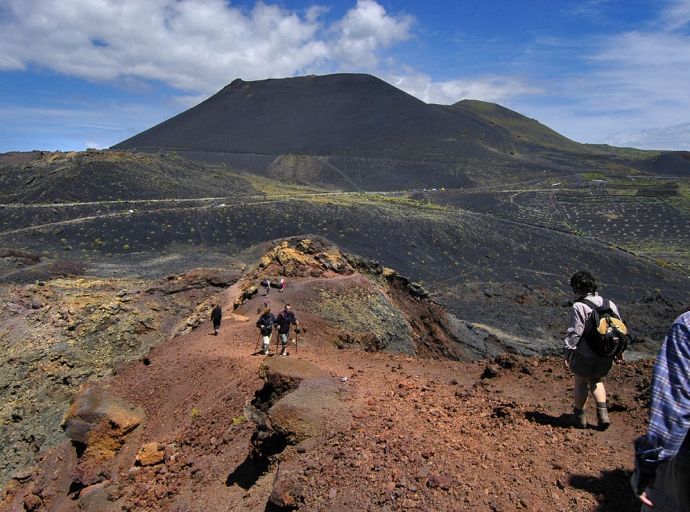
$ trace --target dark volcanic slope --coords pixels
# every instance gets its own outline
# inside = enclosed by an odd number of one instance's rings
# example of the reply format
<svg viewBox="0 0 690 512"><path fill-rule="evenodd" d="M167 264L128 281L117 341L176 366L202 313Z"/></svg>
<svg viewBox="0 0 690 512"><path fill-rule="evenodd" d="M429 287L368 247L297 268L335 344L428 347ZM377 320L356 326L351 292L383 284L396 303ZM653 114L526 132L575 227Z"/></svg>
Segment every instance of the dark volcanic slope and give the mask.
<svg viewBox="0 0 690 512"><path fill-rule="evenodd" d="M212 97L195 107L138 135L118 144L114 148L167 148L230 152L271 154L300 153L321 155L340 154L356 154L360 156L399 156L406 154L419 156L434 138L471 129L474 122L427 104L370 75L350 74L338 74L247 82L236 80ZM478 151L478 145L461 141L463 151ZM428 135L419 140L420 132ZM425 150L438 151L438 147Z"/></svg>
<svg viewBox="0 0 690 512"><path fill-rule="evenodd" d="M113 148L165 148L235 153L339 155L420 160L464 161L469 157L516 158L509 153L514 149L516 137L467 109L427 104L373 76L360 74L336 74L247 82L236 80L212 97L195 107L119 144Z"/></svg>
<svg viewBox="0 0 690 512"><path fill-rule="evenodd" d="M662 175L681 177L686 177L690 176L690 151L676 151L662 154L648 161L644 161L640 166L646 170Z"/></svg>
<svg viewBox="0 0 690 512"><path fill-rule="evenodd" d="M476 117L478 122L497 126L493 128L503 135L506 140L511 140L509 145L513 150L525 151L519 148L530 148L536 150L550 148L555 148L576 153L594 153L593 149L573 141L559 134L553 130L533 119L528 118L523 115L494 103L474 100L462 100L446 108L457 111L461 111L472 118Z"/></svg>
<svg viewBox="0 0 690 512"><path fill-rule="evenodd" d="M495 104L465 99L453 105L428 104L371 75L359 74L334 74L246 82L238 79L204 102L117 145L113 149L163 150L184 152L187 157L207 163L226 163L235 169L270 176L265 159L281 155L307 155L327 160L312 162L317 179L308 182L340 190L370 190L443 187L461 188L497 179L501 181L525 181L543 177L543 172L563 174L590 172L633 174L640 170L654 172L672 162L674 173L690 172L690 161L676 156L652 162L661 153L580 144L566 138L534 120ZM287 171L300 167L293 163ZM330 175L337 177L331 184Z"/></svg>
<svg viewBox="0 0 690 512"><path fill-rule="evenodd" d="M24 154L23 158L0 158L0 204L12 204L21 210L21 205L81 202L92 203L95 211L104 209L104 205L94 202L135 201L219 196L234 197L259 194L245 179L228 173L224 168L209 169L172 154L161 155L134 154L123 152L89 150L78 153L52 153L36 152ZM28 212L23 212L26 221L30 218ZM6 218L2 225L7 228Z"/></svg>

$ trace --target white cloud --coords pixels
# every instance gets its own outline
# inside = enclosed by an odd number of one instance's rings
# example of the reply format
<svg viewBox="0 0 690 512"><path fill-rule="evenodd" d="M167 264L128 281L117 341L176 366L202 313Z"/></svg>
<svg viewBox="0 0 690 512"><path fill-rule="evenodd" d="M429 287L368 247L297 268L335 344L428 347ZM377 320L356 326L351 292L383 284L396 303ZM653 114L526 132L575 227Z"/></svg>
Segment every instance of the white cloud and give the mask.
<svg viewBox="0 0 690 512"><path fill-rule="evenodd" d="M672 0L662 13L661 22L665 30L677 30L690 23L690 0Z"/></svg>
<svg viewBox="0 0 690 512"><path fill-rule="evenodd" d="M377 51L390 46L394 43L406 40L411 37L410 30L415 18L408 16L402 16L398 18L390 17L381 5L372 0L358 0L356 7L349 11L342 20L334 24L331 31L336 36L332 49L333 57L339 62L341 67L348 68L361 66L365 69L374 69L379 63Z"/></svg>
<svg viewBox="0 0 690 512"><path fill-rule="evenodd" d="M605 140L606 143L611 145L641 148L646 149L671 149L684 148L690 151L690 122L682 124L658 127L637 131L612 133Z"/></svg>
<svg viewBox="0 0 690 512"><path fill-rule="evenodd" d="M686 84L690 78L690 37L666 32L656 33L630 32L606 39L604 48L590 58L600 68L595 76L605 84L615 85L617 89L643 91L657 97L686 102L690 99L690 88L672 86Z"/></svg>
<svg viewBox="0 0 690 512"><path fill-rule="evenodd" d="M471 79L462 79L439 82L434 82L430 76L419 72L409 71L404 74L385 77L383 78L391 84L428 103L447 104L452 104L464 99L478 99L491 102L504 103L515 97L527 95L539 95L545 92L543 88L532 85L522 78L513 76L484 76Z"/></svg>
<svg viewBox="0 0 690 512"><path fill-rule="evenodd" d="M238 77L248 80L288 76L308 72L329 72L343 67L350 71L374 68L378 62L378 52L396 42L409 39L413 17L392 17L375 0L360 0L342 19L327 27L320 20L326 9L316 6L307 9L303 17L277 6L259 2L249 11L230 6L223 0L82 0L16 2L9 0L0 0L0 10L4 11L0 21L0 70L26 69L31 64L64 74L100 82L128 79L157 80L181 90L211 93Z"/></svg>

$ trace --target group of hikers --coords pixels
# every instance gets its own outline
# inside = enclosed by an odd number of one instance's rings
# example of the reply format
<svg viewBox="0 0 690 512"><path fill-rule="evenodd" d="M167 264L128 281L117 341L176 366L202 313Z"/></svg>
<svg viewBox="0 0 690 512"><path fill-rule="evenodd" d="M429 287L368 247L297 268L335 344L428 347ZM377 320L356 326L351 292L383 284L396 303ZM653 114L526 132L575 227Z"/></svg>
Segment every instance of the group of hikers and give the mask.
<svg viewBox="0 0 690 512"><path fill-rule="evenodd" d="M269 296L271 287L273 284L269 278L265 278L261 283L265 290L265 296ZM287 284L284 278L280 278L277 284L278 292L283 293L287 285Z"/></svg>
<svg viewBox="0 0 690 512"><path fill-rule="evenodd" d="M271 312L269 296L271 283L269 279L265 279L261 284L266 288L265 298L263 302L264 309L256 324L260 331L260 335L262 339L262 354L268 354L273 328L276 327L278 334L278 340L281 345L281 356L288 356L287 349L288 341L291 325L295 325L295 332L299 333L298 322L290 304L286 304L283 310L276 316ZM221 304L213 303L210 317L212 322L215 336L219 334L223 314ZM286 281L282 278L278 281L279 291L282 292L286 287Z"/></svg>
<svg viewBox="0 0 690 512"><path fill-rule="evenodd" d="M260 335L262 339L262 354L268 354L273 329L274 325L278 331L278 340L281 345L280 356L287 356L287 351L288 339L291 325L298 326L298 322L290 304L286 304L283 310L276 316L271 312L269 296L272 284L270 278L265 278L261 283L265 290L264 309L256 323L257 326L260 330ZM280 293L283 293L287 284L284 278L280 278L277 284ZM297 326L294 331L299 332Z"/></svg>
<svg viewBox="0 0 690 512"><path fill-rule="evenodd" d="M690 512L690 371L690 307L672 325L657 356L653 371L648 432L635 440L635 470L631 479L631 484L645 512L658 511ZM596 404L597 426L602 431L612 425L608 412L606 389L602 380L607 376L615 362L622 362L629 338L616 305L598 294L596 280L589 272L579 271L571 277L570 284L577 298L573 301L569 316L569 325L564 342L563 362L566 369L573 374L574 394L573 413L564 416L564 426L583 429L587 428L586 405L590 392ZM268 298L271 282L267 279L262 283L266 288L265 308L256 323L263 341L261 353L268 354L273 328L277 328L282 356L286 356L290 326L299 324L289 303L276 317L270 310ZM221 307L215 304L211 316L216 336L222 316ZM280 280L280 292L285 288L285 282Z"/></svg>
<svg viewBox="0 0 690 512"><path fill-rule="evenodd" d="M295 331L299 333L298 322L290 304L286 304L283 310L276 317L271 311L270 307L266 307L257 321L256 324L260 330L260 334L262 338L262 354L268 354L273 327L277 327L278 333L278 339L281 345L281 356L286 356L288 340L291 325L296 325Z"/></svg>

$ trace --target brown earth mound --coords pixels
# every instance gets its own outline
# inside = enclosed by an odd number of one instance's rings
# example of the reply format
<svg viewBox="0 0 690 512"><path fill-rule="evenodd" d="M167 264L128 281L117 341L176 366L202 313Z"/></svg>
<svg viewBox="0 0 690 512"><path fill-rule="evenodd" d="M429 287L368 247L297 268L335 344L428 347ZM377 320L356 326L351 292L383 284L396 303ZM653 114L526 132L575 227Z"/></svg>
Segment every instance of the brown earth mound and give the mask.
<svg viewBox="0 0 690 512"><path fill-rule="evenodd" d="M505 354L488 361L467 361L444 323L442 310L392 271L362 275L354 269L362 261L348 260L326 247L314 247L305 242L299 247L279 243L262 262L221 294L225 314L218 337L205 319L209 311L200 309L186 321L192 329L161 342L144 357L118 367L118 373L92 384L77 397L64 425L78 425L87 418L93 428L66 429L71 439L44 453L35 466L18 472L4 491L0 510L25 510L324 511L461 510L626 511L639 509L627 482L632 464L632 440L644 430L651 361L640 361L614 367L607 383L613 424L607 431L563 429L560 416L570 409L572 385L558 358L531 358ZM266 300L277 313L288 301L296 312L301 332L291 331L288 357L278 356L274 339L269 356L258 353L260 339L254 323ZM288 275L285 292L258 293L260 278ZM391 334L368 324L396 313L406 330Z"/></svg>

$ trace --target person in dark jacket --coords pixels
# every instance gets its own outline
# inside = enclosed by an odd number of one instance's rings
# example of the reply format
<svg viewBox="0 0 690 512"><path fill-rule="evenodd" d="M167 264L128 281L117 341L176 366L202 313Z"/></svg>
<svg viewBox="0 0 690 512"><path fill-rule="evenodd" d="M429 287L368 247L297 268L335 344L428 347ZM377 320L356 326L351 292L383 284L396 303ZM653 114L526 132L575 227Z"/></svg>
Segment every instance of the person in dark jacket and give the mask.
<svg viewBox="0 0 690 512"><path fill-rule="evenodd" d="M285 309L280 313L279 313L275 319L275 323L278 327L278 333L282 346L282 350L280 355L285 356L287 355L287 346L289 333L291 324L296 326L299 324L293 311L290 304L286 304Z"/></svg>
<svg viewBox="0 0 690 512"><path fill-rule="evenodd" d="M263 342L262 349L263 354L268 354L270 342L273 326L275 319L274 315L271 312L270 308L266 307L262 314L256 323L257 327L261 330L261 334Z"/></svg>
<svg viewBox="0 0 690 512"><path fill-rule="evenodd" d="M211 318L213 325L214 331L214 335L218 335L219 328L221 324L222 314L222 310L221 305L215 304L213 309L211 313Z"/></svg>

